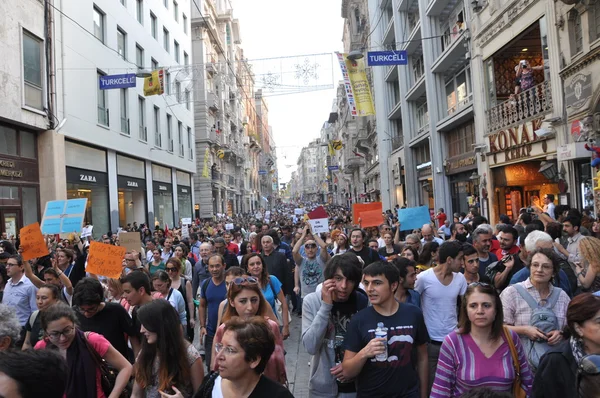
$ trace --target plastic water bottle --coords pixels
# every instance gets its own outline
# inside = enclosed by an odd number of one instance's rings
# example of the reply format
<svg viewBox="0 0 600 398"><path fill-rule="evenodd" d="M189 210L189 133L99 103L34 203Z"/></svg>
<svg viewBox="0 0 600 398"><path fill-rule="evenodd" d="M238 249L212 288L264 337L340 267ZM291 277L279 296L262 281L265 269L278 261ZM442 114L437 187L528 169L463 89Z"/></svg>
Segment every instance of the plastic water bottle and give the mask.
<svg viewBox="0 0 600 398"><path fill-rule="evenodd" d="M378 338L385 338L386 340L384 344L385 344L385 349L384 353L379 354L375 357L377 361L386 361L388 357L387 348L387 336L388 328L386 328L382 322L377 323L377 328L375 331L375 337Z"/></svg>

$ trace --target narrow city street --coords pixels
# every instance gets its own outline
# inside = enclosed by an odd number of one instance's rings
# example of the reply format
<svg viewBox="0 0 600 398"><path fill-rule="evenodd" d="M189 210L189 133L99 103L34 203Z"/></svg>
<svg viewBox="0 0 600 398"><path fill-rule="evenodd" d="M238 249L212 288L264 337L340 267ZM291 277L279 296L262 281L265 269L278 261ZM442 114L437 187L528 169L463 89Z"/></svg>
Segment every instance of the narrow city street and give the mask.
<svg viewBox="0 0 600 398"><path fill-rule="evenodd" d="M290 337L284 343L286 351L286 366L287 374L290 386L290 390L295 398L305 398L309 396L308 383L310 372L309 362L310 356L303 347L301 339L302 325L302 318L294 315L290 326Z"/></svg>

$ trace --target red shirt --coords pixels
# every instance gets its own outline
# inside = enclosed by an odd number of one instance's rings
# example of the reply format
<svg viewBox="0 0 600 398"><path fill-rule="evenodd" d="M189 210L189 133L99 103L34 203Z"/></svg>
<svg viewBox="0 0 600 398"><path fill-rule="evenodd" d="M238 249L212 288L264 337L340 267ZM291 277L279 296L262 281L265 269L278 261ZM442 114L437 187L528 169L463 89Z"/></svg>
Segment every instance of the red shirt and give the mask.
<svg viewBox="0 0 600 398"><path fill-rule="evenodd" d="M437 220L439 220L438 227L440 227L444 225L444 224L447 219L447 215L444 213L440 213L434 218Z"/></svg>
<svg viewBox="0 0 600 398"><path fill-rule="evenodd" d="M231 252L236 255L238 255L239 251L239 248L237 244L232 241L232 242L229 243L226 248Z"/></svg>
<svg viewBox="0 0 600 398"><path fill-rule="evenodd" d="M519 252L520 250L520 248L518 246L514 245L508 252L508 253L502 251L504 250L500 248L495 252L494 253L500 261L506 254L515 254Z"/></svg>

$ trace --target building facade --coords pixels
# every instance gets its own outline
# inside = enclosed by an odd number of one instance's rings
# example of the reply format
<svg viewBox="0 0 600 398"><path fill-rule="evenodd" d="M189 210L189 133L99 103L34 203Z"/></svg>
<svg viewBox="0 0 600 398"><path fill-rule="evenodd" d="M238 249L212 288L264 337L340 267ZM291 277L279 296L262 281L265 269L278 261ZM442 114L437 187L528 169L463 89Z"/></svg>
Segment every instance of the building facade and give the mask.
<svg viewBox="0 0 600 398"><path fill-rule="evenodd" d="M66 180L66 198L88 198L85 222L93 224L95 236L136 221L152 226L179 225L181 218L193 216L193 174L195 170L194 128L192 107L192 89L189 71L191 52L190 0L132 1L87 0L83 1L68 0L62 2L61 13L53 13L56 23L57 117L63 124L65 169L63 175ZM137 78L135 87L101 90L99 80L105 76L146 72L161 69L164 73L164 95L144 96L143 79Z"/></svg>

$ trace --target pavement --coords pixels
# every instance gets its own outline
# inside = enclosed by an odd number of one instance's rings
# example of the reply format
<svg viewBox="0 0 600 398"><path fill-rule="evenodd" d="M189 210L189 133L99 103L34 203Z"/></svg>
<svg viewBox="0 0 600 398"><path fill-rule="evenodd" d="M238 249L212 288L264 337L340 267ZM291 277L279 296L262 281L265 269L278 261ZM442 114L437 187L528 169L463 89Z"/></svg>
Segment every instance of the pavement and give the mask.
<svg viewBox="0 0 600 398"><path fill-rule="evenodd" d="M301 340L302 322L302 318L292 314L292 321L290 324L290 337L284 343L286 354L286 368L289 384L289 388L295 398L309 398L308 385L310 371L309 362L311 357L305 350Z"/></svg>

